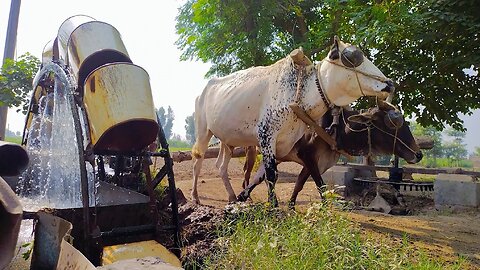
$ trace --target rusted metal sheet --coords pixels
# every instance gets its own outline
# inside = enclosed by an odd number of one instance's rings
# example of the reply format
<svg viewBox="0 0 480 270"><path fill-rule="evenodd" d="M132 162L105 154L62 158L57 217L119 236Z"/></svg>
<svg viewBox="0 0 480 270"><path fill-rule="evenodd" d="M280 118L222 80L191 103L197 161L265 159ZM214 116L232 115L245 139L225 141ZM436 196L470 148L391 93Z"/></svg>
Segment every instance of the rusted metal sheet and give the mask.
<svg viewBox="0 0 480 270"><path fill-rule="evenodd" d="M181 263L179 259L165 247L157 242L153 240L148 240L150 241L145 241L123 244L116 245L104 247L102 257L102 265L110 265L116 262L120 262L124 260L139 258L150 257L159 257L164 262L176 267L181 267Z"/></svg>
<svg viewBox="0 0 480 270"><path fill-rule="evenodd" d="M65 240L62 240L60 248L60 252L57 265L56 264L56 269L59 270L82 269L83 270L93 270L97 269L80 251L76 249L69 243Z"/></svg>
<svg viewBox="0 0 480 270"><path fill-rule="evenodd" d="M179 270L184 269L164 262L163 258L156 256L149 256L151 257L136 258L134 259L122 260L115 263L104 266L96 268L99 270L128 270L132 269L157 270Z"/></svg>
<svg viewBox="0 0 480 270"><path fill-rule="evenodd" d="M18 236L22 219L23 210L20 202L15 194L7 183L0 177L0 252L0 269L5 269L10 263L10 262L15 255Z"/></svg>
<svg viewBox="0 0 480 270"><path fill-rule="evenodd" d="M60 25L57 36L57 41L59 52L59 59L66 63L68 58L68 49L67 49L70 36L73 31L79 26L86 22L95 21L95 19L89 16L81 15L77 15L68 18Z"/></svg>
<svg viewBox="0 0 480 270"><path fill-rule="evenodd" d="M54 46L55 40L50 40L44 47L42 53L42 64L48 63L52 61L54 58Z"/></svg>
<svg viewBox="0 0 480 270"><path fill-rule="evenodd" d="M98 67L106 63L123 62L131 62L130 58L119 33L118 30L111 25L100 21L90 21L78 26L71 34L68 43L68 64L76 78L79 86L81 87L89 73Z"/></svg>
<svg viewBox="0 0 480 270"><path fill-rule="evenodd" d="M35 228L34 247L32 253L31 269L55 269L57 264L61 248L61 244L65 236L70 233L73 227L71 223L63 219L44 212L37 212L38 221Z"/></svg>
<svg viewBox="0 0 480 270"><path fill-rule="evenodd" d="M91 140L95 153L112 152L132 152L137 151L147 146L155 140L159 127L157 123L148 74L143 68L129 63L117 63L102 66L90 73L85 82L84 95L84 102L89 122Z"/></svg>
<svg viewBox="0 0 480 270"><path fill-rule="evenodd" d="M43 212L39 212L35 234L34 249L32 255L31 269L83 269L90 270L97 269L82 253L70 243L78 241L71 233L74 228L71 222L48 213ZM109 265L101 269L180 269L181 264L177 257L160 244L155 241L143 241L106 247L103 256L105 261L100 264Z"/></svg>

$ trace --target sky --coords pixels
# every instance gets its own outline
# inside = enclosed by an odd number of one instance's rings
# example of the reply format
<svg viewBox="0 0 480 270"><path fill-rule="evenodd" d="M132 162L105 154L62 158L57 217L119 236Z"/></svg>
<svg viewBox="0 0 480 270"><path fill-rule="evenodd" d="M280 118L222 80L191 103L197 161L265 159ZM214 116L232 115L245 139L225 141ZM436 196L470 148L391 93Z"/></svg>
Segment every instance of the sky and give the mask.
<svg viewBox="0 0 480 270"><path fill-rule="evenodd" d="M185 137L185 118L194 112L194 100L200 94L207 82L204 76L211 65L202 62L184 61L179 60L181 52L174 44L178 37L175 32L175 19L177 12L183 1L169 0L156 1L152 0L125 1L97 0L67 1L63 0L23 0L21 4L17 38L16 57L29 52L40 59L45 44L56 37L58 29L63 21L74 15L86 15L113 25L120 33L127 50L134 64L141 66L149 73L155 108L171 106L175 115L173 132ZM0 49L3 56L10 6L10 0L0 0ZM10 109L7 118L7 127L13 131L23 131L25 115L15 113L15 109Z"/></svg>
<svg viewBox="0 0 480 270"><path fill-rule="evenodd" d="M174 44L178 37L175 32L175 19L178 9L184 1L178 0L139 0L132 2L113 0L86 0L76 1L54 0L23 0L21 5L18 30L16 56L29 52L41 59L41 55L44 45L49 41L55 38L59 27L64 20L71 16L80 14L89 16L112 25L119 31L132 61L146 70L149 74L155 108L171 106L175 115L173 132L185 138L185 118L194 112L194 100L200 94L207 82L204 76L211 65L194 61L179 61L181 52ZM480 132L480 110L476 110L472 116L460 116L465 122L467 130L466 142L468 151L472 153L475 146L480 146L480 140L477 136ZM0 0L0 48L3 53L10 7L10 0ZM13 131L22 131L24 124L24 116L10 109L7 120L8 128Z"/></svg>

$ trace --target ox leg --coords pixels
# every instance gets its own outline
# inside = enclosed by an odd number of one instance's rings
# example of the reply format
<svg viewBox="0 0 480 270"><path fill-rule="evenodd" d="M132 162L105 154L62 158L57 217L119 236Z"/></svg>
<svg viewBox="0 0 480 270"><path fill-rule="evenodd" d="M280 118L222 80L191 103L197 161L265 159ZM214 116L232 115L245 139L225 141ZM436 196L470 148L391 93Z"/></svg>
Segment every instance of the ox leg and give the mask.
<svg viewBox="0 0 480 270"><path fill-rule="evenodd" d="M217 169L220 169L221 163L222 165L225 149L226 145L224 143L220 142L220 146L219 153L217 157L216 162L215 164Z"/></svg>
<svg viewBox="0 0 480 270"><path fill-rule="evenodd" d="M273 207L278 207L278 201L275 192L275 185L278 178L277 169L277 165L276 161L275 156L269 157L264 155L265 172L266 176L266 182L268 189L268 199L270 203L271 203Z"/></svg>
<svg viewBox="0 0 480 270"><path fill-rule="evenodd" d="M234 148L229 146L225 145L221 148L223 148L223 155L221 164L219 169L220 171L220 175L222 179L228 195L229 202L233 202L237 201L237 199L234 191L231 185L230 179L228 175L228 165L232 156L233 149Z"/></svg>
<svg viewBox="0 0 480 270"><path fill-rule="evenodd" d="M238 195L237 199L242 202L246 201L250 196L250 195L254 188L264 180L265 174L265 168L263 163L262 161L256 173L252 182Z"/></svg>
<svg viewBox="0 0 480 270"><path fill-rule="evenodd" d="M320 199L322 199L322 193L325 185L322 177L318 167L318 164L315 159L317 159L315 157L307 153L309 152L303 153L305 152L300 152L299 156L304 163L304 169L305 167L312 177L316 185L318 191L320 195ZM308 175L304 180L303 178L303 183L301 183L302 188L308 178Z"/></svg>
<svg viewBox="0 0 480 270"><path fill-rule="evenodd" d="M199 200L197 187L198 183L198 179L200 174L204 158L203 157L195 159L193 167L193 182L192 187L191 196L193 203L198 204L200 204L200 200Z"/></svg>
<svg viewBox="0 0 480 270"><path fill-rule="evenodd" d="M205 136L198 137L195 144L192 149L192 154L194 158L193 173L193 179L191 195L192 201L196 204L200 204L200 200L199 200L197 187L198 181L202 166L204 158L204 154L208 147L208 143L210 139L213 135L210 131L207 131Z"/></svg>
<svg viewBox="0 0 480 270"><path fill-rule="evenodd" d="M306 181L310 175L310 174L309 170L305 167L304 166L300 173L295 184L294 190L290 198L288 205L289 208L293 210L295 206L297 197L299 193L303 188Z"/></svg>
<svg viewBox="0 0 480 270"><path fill-rule="evenodd" d="M320 196L320 201L322 198L322 194L325 189L325 185L323 179L321 175L318 171L319 170L313 170L312 172L311 170L311 175L316 185L316 187L318 191ZM303 183L304 184L307 179L306 177ZM313 172L314 171L316 172Z"/></svg>
<svg viewBox="0 0 480 270"><path fill-rule="evenodd" d="M244 172L244 180L241 187L245 189L248 185L249 187L249 182L253 168L255 164L256 158L256 147L254 146L250 146L245 148L246 154L246 159L243 170Z"/></svg>

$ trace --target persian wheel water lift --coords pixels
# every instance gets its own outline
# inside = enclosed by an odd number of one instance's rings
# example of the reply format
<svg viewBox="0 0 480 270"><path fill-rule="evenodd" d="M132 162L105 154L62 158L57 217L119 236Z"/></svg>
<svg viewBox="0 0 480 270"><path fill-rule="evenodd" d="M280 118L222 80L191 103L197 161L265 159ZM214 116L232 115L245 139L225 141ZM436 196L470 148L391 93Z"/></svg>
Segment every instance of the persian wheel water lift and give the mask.
<svg viewBox="0 0 480 270"><path fill-rule="evenodd" d="M93 264L98 264L98 250L107 244L119 243L120 239L132 242L140 234L143 240L156 237L159 232L167 230L172 232L175 246L180 247L178 213L172 160L166 138L155 112L148 74L144 69L132 63L118 31L111 25L94 19L88 16L73 16L64 21L60 27L56 38L45 46L42 55L42 65L34 81L34 89L27 116L22 140L22 144L29 147L37 133L45 134L50 142L55 133L55 124L44 120L53 114L53 100L49 99L49 95L63 96L69 105L75 133L75 138L80 170L81 192L81 208L56 209L55 213L75 224L72 234L76 234L74 244ZM141 199L142 203L136 204L135 193L102 183L107 179L104 157L120 160L128 159L137 163L136 173L144 174L148 195L147 200ZM160 226L154 189L165 176L168 180L171 214L171 225ZM151 157L162 157L165 165L152 177L149 164ZM105 195L104 201L110 200L104 207L99 205L98 198L91 199L91 191L102 192L104 185L109 187ZM147 202L151 208L140 218L134 216ZM127 209L130 213L129 218L113 218L115 213L122 216ZM89 183L89 175L93 174L98 186L93 187ZM157 153L151 146L156 144L162 147ZM63 88L63 92L55 90ZM113 202L123 200L119 203Z"/></svg>

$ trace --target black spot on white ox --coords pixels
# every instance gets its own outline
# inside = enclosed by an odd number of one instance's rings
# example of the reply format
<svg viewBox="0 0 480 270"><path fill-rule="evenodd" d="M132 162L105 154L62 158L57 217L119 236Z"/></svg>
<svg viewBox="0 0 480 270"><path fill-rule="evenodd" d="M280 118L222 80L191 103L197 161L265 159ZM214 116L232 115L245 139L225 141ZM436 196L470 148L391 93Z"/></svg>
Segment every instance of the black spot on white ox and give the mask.
<svg viewBox="0 0 480 270"><path fill-rule="evenodd" d="M269 187L269 199L273 204L277 205L274 187L277 177L276 159L286 156L307 130L306 124L299 119L289 107L290 103L297 102L309 115L314 121L318 121L331 105L345 106L363 96L376 96L384 99L394 90L393 83L370 61L355 46L342 42L335 37L331 50L325 59L315 65L309 65L302 71L301 90L296 98L297 77L301 69L290 55L269 66L254 67L236 72L227 76L210 80L200 96L196 98L195 115L196 141L192 149L194 159L192 198L194 202L199 203L197 184L203 160L210 138L214 135L226 146L220 159L222 163L218 165L222 179L229 195L229 201L235 201L236 197L229 181L227 170L234 146L260 146L266 173L267 182Z"/></svg>
<svg viewBox="0 0 480 270"><path fill-rule="evenodd" d="M355 111L343 109L340 112L340 120L337 127L337 148L353 156L383 155L394 154L412 164L420 161L423 155L409 128L402 114L391 104L384 102L379 102L379 106L362 113ZM309 176L312 176L319 192L324 185L322 174L328 169L336 164L340 156L338 152L331 149L330 145L323 140L313 132L307 132L294 146L289 154L276 162L292 161L304 166L297 179L294 190L288 204L294 207L298 193L302 190L305 183ZM265 172L262 163L250 184L238 195L238 200L245 201L256 186L261 182ZM321 119L322 127L329 127L333 121L331 113L327 113ZM247 173L251 173L253 166L248 158L252 158L251 153L247 153L247 159L245 169ZM256 155L256 150L248 150Z"/></svg>

